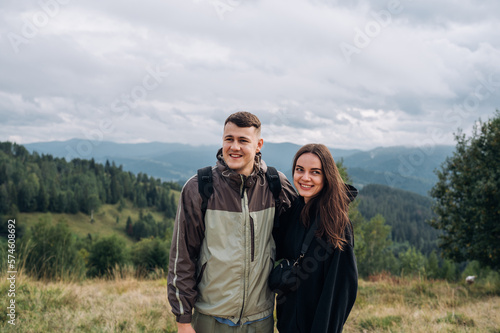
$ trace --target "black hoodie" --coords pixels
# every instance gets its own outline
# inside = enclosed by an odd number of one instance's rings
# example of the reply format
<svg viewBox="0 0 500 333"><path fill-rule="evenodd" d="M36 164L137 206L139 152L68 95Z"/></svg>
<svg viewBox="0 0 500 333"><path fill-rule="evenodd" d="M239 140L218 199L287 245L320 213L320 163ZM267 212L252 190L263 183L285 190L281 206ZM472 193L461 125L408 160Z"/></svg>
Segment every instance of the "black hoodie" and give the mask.
<svg viewBox="0 0 500 333"><path fill-rule="evenodd" d="M354 239L350 226L346 235L348 242L343 251L334 248L327 242L325 236L320 239L314 237L302 261L302 271L297 289L284 295L278 295L277 302L277 326L280 333L329 333L342 332L343 326L354 304L356 298L358 282L357 268L354 253ZM304 199L300 196L294 203L292 208L287 216L280 220L274 231L277 249L277 260L284 258L289 259L295 259L299 256L303 241L308 230L300 221L300 214L304 206ZM349 186L351 201L357 194L357 190Z"/></svg>

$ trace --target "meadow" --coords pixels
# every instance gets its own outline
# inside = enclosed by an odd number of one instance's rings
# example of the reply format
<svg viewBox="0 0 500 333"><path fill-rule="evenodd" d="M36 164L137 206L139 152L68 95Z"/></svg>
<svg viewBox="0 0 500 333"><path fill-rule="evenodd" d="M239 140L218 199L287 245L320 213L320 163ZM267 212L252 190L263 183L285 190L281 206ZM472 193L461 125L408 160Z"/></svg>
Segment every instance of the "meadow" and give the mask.
<svg viewBox="0 0 500 333"><path fill-rule="evenodd" d="M170 311L166 295L167 283L165 278L142 280L134 278L132 273L113 279L88 279L81 281L42 282L33 280L21 273L17 275L15 296L16 312L15 326L9 324L6 310L9 301L8 292L10 286L5 275L1 276L0 289L0 308L0 331L5 332L176 332L175 320ZM358 298L343 332L483 332L500 333L500 297L499 286L481 282L471 285L413 278L398 278L380 274L367 280L360 280Z"/></svg>

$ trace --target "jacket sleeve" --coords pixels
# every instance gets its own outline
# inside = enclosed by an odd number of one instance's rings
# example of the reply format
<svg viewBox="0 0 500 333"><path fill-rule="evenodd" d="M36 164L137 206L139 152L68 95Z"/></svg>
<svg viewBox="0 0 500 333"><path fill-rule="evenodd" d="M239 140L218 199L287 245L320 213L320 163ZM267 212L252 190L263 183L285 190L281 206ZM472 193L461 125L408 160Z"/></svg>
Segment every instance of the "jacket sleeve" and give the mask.
<svg viewBox="0 0 500 333"><path fill-rule="evenodd" d="M176 317L177 322L184 323L190 323L192 318L192 310L198 294L196 286L196 265L200 251L200 247L204 237L204 223L201 208L202 199L198 192L198 184L195 176L187 182L182 191L177 211L174 227L170 252L168 279L168 297L172 312Z"/></svg>

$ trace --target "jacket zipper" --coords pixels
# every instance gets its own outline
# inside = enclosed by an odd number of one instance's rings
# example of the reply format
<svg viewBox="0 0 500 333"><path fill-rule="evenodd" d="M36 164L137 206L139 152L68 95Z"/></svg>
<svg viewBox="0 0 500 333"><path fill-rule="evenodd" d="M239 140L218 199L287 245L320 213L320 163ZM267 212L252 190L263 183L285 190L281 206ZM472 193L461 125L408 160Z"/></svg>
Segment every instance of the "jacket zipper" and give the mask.
<svg viewBox="0 0 500 333"><path fill-rule="evenodd" d="M255 231L254 222L252 218L250 216L250 224L251 242L251 262L254 262L255 256Z"/></svg>
<svg viewBox="0 0 500 333"><path fill-rule="evenodd" d="M245 239L249 240L248 239L248 227L251 221L249 212L247 192L246 193L244 185L245 181L245 177L243 175L239 175L241 176L242 183L241 187L242 211L244 217L245 235ZM250 269L249 265L248 256L245 256L244 278L243 295L242 306L239 320L241 326L242 324L241 320L245 310L246 303L246 298L248 291L248 287L249 269ZM245 247L245 253L248 254L247 250L248 242ZM251 236L250 243L251 241L251 247L253 247L253 240ZM252 229L250 232L252 237L253 235Z"/></svg>

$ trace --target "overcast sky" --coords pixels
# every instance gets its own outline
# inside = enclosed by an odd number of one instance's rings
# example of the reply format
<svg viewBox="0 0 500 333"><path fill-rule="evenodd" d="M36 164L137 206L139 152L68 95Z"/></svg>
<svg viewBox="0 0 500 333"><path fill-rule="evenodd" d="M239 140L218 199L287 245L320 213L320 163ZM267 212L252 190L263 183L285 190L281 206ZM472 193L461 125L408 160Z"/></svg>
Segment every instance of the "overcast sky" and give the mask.
<svg viewBox="0 0 500 333"><path fill-rule="evenodd" d="M368 149L380 146L442 144L454 144L453 134L459 126L469 133L476 120L491 117L500 105L500 0L389 0L385 1L263 0L102 1L92 0L0 0L0 139L24 143L79 138L120 142L181 142L196 145L221 143L222 123L231 112L243 110L255 113L262 120L264 141L297 143L320 142L332 147Z"/></svg>

